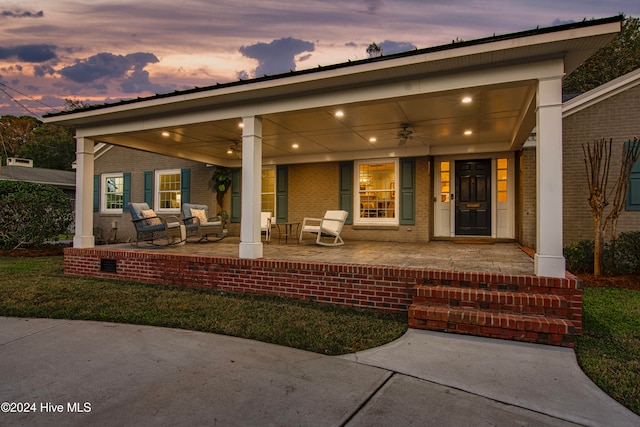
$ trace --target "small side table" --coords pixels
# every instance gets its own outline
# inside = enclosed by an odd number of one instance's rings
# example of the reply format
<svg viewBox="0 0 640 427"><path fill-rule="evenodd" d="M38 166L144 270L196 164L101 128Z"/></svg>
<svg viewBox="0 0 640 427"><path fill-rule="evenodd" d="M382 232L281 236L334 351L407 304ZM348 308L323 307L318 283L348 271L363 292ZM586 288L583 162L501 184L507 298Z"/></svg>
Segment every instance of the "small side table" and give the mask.
<svg viewBox="0 0 640 427"><path fill-rule="evenodd" d="M278 232L278 243L280 243L282 237L285 239L285 244L288 244L289 238L296 239L299 233L300 222L277 222L276 224ZM293 231L295 227L295 232Z"/></svg>

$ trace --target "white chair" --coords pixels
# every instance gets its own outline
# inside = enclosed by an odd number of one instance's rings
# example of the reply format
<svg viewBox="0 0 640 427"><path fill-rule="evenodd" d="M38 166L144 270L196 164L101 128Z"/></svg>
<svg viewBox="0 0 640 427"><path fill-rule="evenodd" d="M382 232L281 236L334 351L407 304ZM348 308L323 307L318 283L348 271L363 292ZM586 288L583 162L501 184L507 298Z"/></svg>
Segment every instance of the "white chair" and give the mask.
<svg viewBox="0 0 640 427"><path fill-rule="evenodd" d="M271 220L272 222L271 212L261 212L261 233L264 232L265 236L265 240L266 242L270 242L271 232Z"/></svg>
<svg viewBox="0 0 640 427"><path fill-rule="evenodd" d="M301 229L299 242L303 242L303 233L312 233L317 235L316 240L316 244L327 246L333 246L344 245L344 242L340 236L341 231L348 216L348 212L343 210L328 210L322 219L316 218L304 218ZM329 242L322 240L324 239L329 239Z"/></svg>

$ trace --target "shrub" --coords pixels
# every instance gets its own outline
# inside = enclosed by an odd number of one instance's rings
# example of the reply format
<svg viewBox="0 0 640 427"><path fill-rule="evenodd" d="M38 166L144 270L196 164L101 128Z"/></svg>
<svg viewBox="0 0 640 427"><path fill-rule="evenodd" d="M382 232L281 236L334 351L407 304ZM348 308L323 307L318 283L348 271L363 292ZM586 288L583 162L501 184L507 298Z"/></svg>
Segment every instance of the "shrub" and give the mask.
<svg viewBox="0 0 640 427"><path fill-rule="evenodd" d="M69 228L73 222L73 213L69 199L62 191L50 185L38 184L16 181L0 181L0 249L12 249L23 245L40 246L47 240L54 238L60 234L68 232Z"/></svg>
<svg viewBox="0 0 640 427"><path fill-rule="evenodd" d="M564 254L566 262L566 269L573 273L593 273L594 265L594 242L591 240L583 240L578 242L570 244L564 248Z"/></svg>
<svg viewBox="0 0 640 427"><path fill-rule="evenodd" d="M636 231L637 232L624 232L619 234L615 241L615 245L609 244L610 247L614 248L615 271L619 273L632 274L640 273L640 232Z"/></svg>

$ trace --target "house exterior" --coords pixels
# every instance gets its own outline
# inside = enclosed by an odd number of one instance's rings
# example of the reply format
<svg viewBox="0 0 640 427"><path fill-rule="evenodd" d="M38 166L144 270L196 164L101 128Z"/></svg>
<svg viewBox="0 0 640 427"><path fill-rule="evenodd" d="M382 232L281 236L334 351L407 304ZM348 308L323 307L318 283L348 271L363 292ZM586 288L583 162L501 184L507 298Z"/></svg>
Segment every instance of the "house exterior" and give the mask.
<svg viewBox="0 0 640 427"><path fill-rule="evenodd" d="M563 207L564 211L564 219L563 238L566 244L583 240L594 240L593 220L588 203L588 191L582 145L602 139L612 140L612 153L609 182L612 187L618 175L624 143L640 136L640 110L637 103L640 98L640 68L568 101L563 104L563 184L565 191ZM636 162L633 171L624 211L619 218L617 228L618 232L640 231L640 162ZM612 202L614 194L610 191L610 199Z"/></svg>
<svg viewBox="0 0 640 427"><path fill-rule="evenodd" d="M119 222L119 227L132 227L122 209L128 201L147 201L162 215L179 215L181 202L215 205L215 194L210 190L211 164L233 168L233 184L222 206L231 214L232 230L240 235L239 258L261 258L260 211L272 211L277 222L298 221L305 217L320 217L329 209L346 209L350 214L342 235L346 239L421 242L437 239L489 239L495 241L517 241L535 248L535 271L538 276L564 277L563 238L563 160L563 131L562 78L614 37L620 29L620 16L472 41L244 81L49 115L43 120L77 127L78 196L75 247L89 248L94 246L93 225ZM536 150L522 149L536 127Z"/></svg>
<svg viewBox="0 0 640 427"><path fill-rule="evenodd" d="M34 183L51 185L63 191L75 205L75 195L76 179L75 172L41 168L34 168L32 160L28 159L13 158L7 158L7 165L0 166L0 180L21 181Z"/></svg>

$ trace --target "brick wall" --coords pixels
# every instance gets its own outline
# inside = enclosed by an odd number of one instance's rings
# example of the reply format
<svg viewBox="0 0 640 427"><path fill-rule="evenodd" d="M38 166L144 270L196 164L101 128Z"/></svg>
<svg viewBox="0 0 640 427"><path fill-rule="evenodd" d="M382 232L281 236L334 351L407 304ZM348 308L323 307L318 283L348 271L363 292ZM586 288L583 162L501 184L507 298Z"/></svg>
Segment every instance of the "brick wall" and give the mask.
<svg viewBox="0 0 640 427"><path fill-rule="evenodd" d="M212 174L212 169L201 163L179 159L131 149L114 146L95 162L94 173L98 175L104 173L131 172L131 202L144 202L144 171L189 168L191 172L191 202L205 204L213 209L216 205L215 193L210 189L209 184ZM135 229L131 221L131 216L126 208L122 214L105 214L98 212L94 213L94 229L99 228L105 240L111 236L111 222L117 219L118 223L117 239L126 242L128 238L135 240Z"/></svg>
<svg viewBox="0 0 640 427"><path fill-rule="evenodd" d="M640 98L640 86L636 86L567 117L563 121L563 156L564 214L563 219L565 244L586 239L593 239L592 216L587 202L588 194L582 144L602 139L613 139L611 169L609 182L612 186L620 168L620 159L623 143L636 136L640 136L640 110L637 103ZM640 211L623 211L618 223L618 232L640 230Z"/></svg>
<svg viewBox="0 0 640 427"><path fill-rule="evenodd" d="M288 169L289 184L288 189L289 198L288 203L289 210L288 215L289 221L301 221L306 217L321 218L326 210L339 209L339 162L291 165ZM424 157L416 159L416 199L415 213L416 223L409 226L386 227L346 225L340 235L346 240L370 240L374 241L425 242L429 241L431 186L429 163L428 158Z"/></svg>
<svg viewBox="0 0 640 427"><path fill-rule="evenodd" d="M64 259L64 273L73 276L95 277L161 284L203 288L213 290L271 295L390 312L407 312L418 289L423 285L456 286L470 290L487 289L504 290L522 293L521 298L527 298L525 293L530 293L561 296L570 303L559 313L572 322L576 334L580 333L582 326L582 300L581 281L570 275L563 279L532 276L516 276L494 273L457 272L388 266L332 264L318 262L284 261L260 259L245 259L137 251L112 250L99 248L88 249L66 248ZM490 331L477 330L474 334L484 336L510 337L514 325L493 326ZM101 260L115 261L116 273L101 271ZM561 339L550 343L565 345ZM505 332L495 332L495 328L504 328ZM517 305L512 305L511 310L517 310Z"/></svg>
<svg viewBox="0 0 640 427"><path fill-rule="evenodd" d="M536 151L534 147L531 148L525 148L519 153L518 160L518 215L518 240L521 245L535 249L536 245Z"/></svg>
<svg viewBox="0 0 640 427"><path fill-rule="evenodd" d="M120 147L113 147L95 163L95 174L114 172L131 172L131 201L142 201L144 197L144 171L185 168L191 168L191 202L205 204L211 207L216 205L215 193L209 187L212 170L203 164ZM288 165L288 221L301 221L306 217L321 218L326 210L339 209L339 162L335 162ZM348 225L343 229L342 235L343 239L358 240L416 242L429 240L431 191L428 158L424 157L416 160L416 201L415 224L408 226L390 227L355 227ZM94 227L101 228L104 239L111 236L111 222L116 219L119 224L117 238L121 241L135 238L135 232L129 212L125 210L121 215L94 213ZM229 224L229 235L236 236L240 235L240 223ZM230 211L230 194L226 193L223 205L224 209Z"/></svg>

